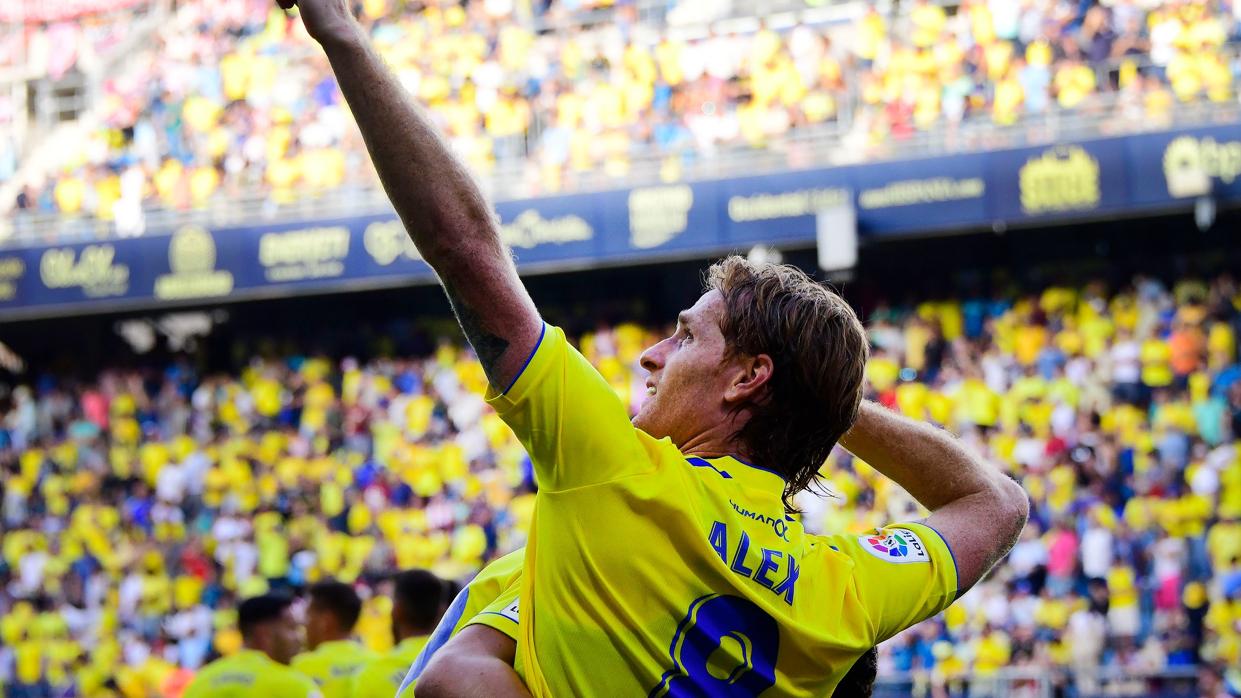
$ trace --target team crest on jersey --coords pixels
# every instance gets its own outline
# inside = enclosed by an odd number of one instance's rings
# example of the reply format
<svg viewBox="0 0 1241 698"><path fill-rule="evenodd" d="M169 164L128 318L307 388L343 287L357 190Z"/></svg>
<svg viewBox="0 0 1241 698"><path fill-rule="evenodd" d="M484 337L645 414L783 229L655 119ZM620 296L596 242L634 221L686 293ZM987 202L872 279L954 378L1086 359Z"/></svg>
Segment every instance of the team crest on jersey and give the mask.
<svg viewBox="0 0 1241 698"><path fill-rule="evenodd" d="M871 554L892 563L922 563L929 562L929 556L925 546L919 537L913 532L907 529L889 529L877 531L873 534L859 536L858 540L860 545Z"/></svg>

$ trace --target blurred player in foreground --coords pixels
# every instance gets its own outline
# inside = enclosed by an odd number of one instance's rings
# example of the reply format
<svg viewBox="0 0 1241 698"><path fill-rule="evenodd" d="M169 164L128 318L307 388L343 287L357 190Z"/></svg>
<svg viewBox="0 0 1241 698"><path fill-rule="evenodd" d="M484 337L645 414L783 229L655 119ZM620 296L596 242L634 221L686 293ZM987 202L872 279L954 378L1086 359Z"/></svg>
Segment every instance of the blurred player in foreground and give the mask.
<svg viewBox="0 0 1241 698"><path fill-rule="evenodd" d="M414 661L404 667L404 679L400 682L399 695L404 698L412 694L416 681L431 659L450 639L468 626L484 618L494 621L485 611L507 592L511 594L510 600L515 600L514 590L518 590L525 552L524 548L498 558L489 564L454 598ZM506 637L511 643L516 641L516 618L510 622L492 626ZM514 649L503 649L495 656L512 666Z"/></svg>
<svg viewBox="0 0 1241 698"><path fill-rule="evenodd" d="M455 601L414 663L401 687L400 698L410 695L419 675L451 638L470 628L481 626L489 629L479 639L488 646L455 645L448 651L461 653L460 661L468 664L484 656L489 661L494 658L512 665L515 660L519 624L518 599L521 565L525 550L519 549L485 567ZM845 698L868 698L872 693L877 671L877 653L873 646L858 659L838 684L833 695ZM355 693L354 698L372 698L372 694ZM500 611L488 611L497 607Z"/></svg>
<svg viewBox="0 0 1241 698"><path fill-rule="evenodd" d="M238 623L243 642L243 650L210 663L199 672L184 693L182 698L319 698L321 694L313 680L287 666L302 645L300 629L292 613L292 599L281 595L269 594L244 600L238 608Z"/></svg>
<svg viewBox="0 0 1241 698"><path fill-rule="evenodd" d="M423 570L410 570L395 576L391 617L395 647L388 653L367 663L354 676L351 698L394 698L407 672L428 641L444 609L446 584L430 572Z"/></svg>
<svg viewBox="0 0 1241 698"><path fill-rule="evenodd" d="M521 622L515 667L499 660L461 672L427 670L427 694L510 695L663 695L828 695L862 654L879 642L943 609L985 574L1014 543L1028 512L1022 488L944 433L869 405L859 409L867 347L865 331L846 302L796 269L729 258L710 268L705 294L679 317L675 333L642 354L649 396L633 420L606 380L567 341L562 331L543 322L517 273L490 204L434 126L379 58L345 0L277 0L286 8L298 6L308 32L324 49L388 194L422 257L435 270L490 383L487 399L522 442L534 466L539 489L520 585ZM932 513L925 521L898 524L861 536L809 536L787 512L793 496L810 486L831 449L853 427L843 445L908 491Z"/></svg>
<svg viewBox="0 0 1241 698"><path fill-rule="evenodd" d="M315 583L308 589L309 603L306 609L306 638L308 651L294 657L291 663L293 669L313 679L321 688L325 698L349 698L353 676L361 666L375 658L375 654L353 638L353 633L362 609L362 601L353 586L339 581L329 580Z"/></svg>

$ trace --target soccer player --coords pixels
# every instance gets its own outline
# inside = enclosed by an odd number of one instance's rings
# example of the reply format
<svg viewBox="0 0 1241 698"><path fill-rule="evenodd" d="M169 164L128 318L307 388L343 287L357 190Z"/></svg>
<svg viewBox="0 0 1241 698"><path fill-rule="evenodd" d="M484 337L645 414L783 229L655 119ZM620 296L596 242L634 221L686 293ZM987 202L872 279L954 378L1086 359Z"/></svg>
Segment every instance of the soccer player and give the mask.
<svg viewBox="0 0 1241 698"><path fill-rule="evenodd" d="M295 657L291 664L292 668L312 678L321 688L325 698L348 698L351 693L353 675L365 664L375 658L375 654L352 638L362 607L362 601L353 586L339 581L328 580L313 584L309 589L310 602L306 610L306 638L309 651Z"/></svg>
<svg viewBox="0 0 1241 698"><path fill-rule="evenodd" d="M859 411L868 342L863 328L845 301L794 268L729 258L710 268L706 292L678 318L676 332L642 354L649 396L633 420L605 379L568 343L562 331L544 323L519 278L491 207L467 171L370 45L347 0L277 0L286 8L298 5L307 30L323 47L389 197L423 259L435 270L489 380L488 400L524 444L539 486L520 587L521 624L517 660L532 695L761 695L827 695L868 648L945 607L986 573L1011 546L1025 522L1029 503L1020 487L946 434L869 405ZM896 524L859 538L810 536L786 514L792 497L812 483L832 447L858 421L845 446L901 485L932 512L925 521ZM488 685L486 695L501 695L506 685Z"/></svg>
<svg viewBox="0 0 1241 698"><path fill-rule="evenodd" d="M427 570L409 570L396 575L394 581L393 602L391 617L395 647L388 653L367 663L354 675L352 698L392 698L396 695L405 675L429 639L445 608L445 583Z"/></svg>
<svg viewBox="0 0 1241 698"><path fill-rule="evenodd" d="M442 657L439 653L445 642L428 643L406 680L411 687L419 674L434 658L436 670L431 682L442 682L446 685L431 687L430 693L443 692L464 696L477 689L497 694L497 687L509 682L509 695L528 695L523 686L512 685L512 672L507 669L514 664L519 622L518 599L520 567L514 567L513 562L520 563L525 551L520 549L486 566L469 588L472 605L460 606L465 612L459 621L447 615L435 634L445 640L464 632L471 634L472 641L448 646ZM833 695L849 698L867 698L872 694L877 672L877 653L873 647L856 660L837 686ZM507 586L503 588L495 582L505 579ZM486 598L494 596L488 604Z"/></svg>
<svg viewBox="0 0 1241 698"><path fill-rule="evenodd" d="M416 681L434 654L456 634L479 618L506 619L505 624L493 626L512 642L516 640L516 619L508 621L509 615L494 616L483 612L507 591L518 589L525 548L512 552L490 563L472 579L469 583L453 600L412 665L406 664L408 671L401 683L399 695L403 698L411 694ZM511 650L506 654L500 653L498 659L512 666L513 659ZM511 671L506 671L498 678L512 683L514 679Z"/></svg>
<svg viewBox="0 0 1241 698"><path fill-rule="evenodd" d="M287 666L300 647L300 629L291 611L292 599L282 595L268 594L243 600L238 609L238 622L244 648L236 654L211 662L197 674L184 693L182 698L250 698L257 696L291 698L318 698L322 695L312 680Z"/></svg>

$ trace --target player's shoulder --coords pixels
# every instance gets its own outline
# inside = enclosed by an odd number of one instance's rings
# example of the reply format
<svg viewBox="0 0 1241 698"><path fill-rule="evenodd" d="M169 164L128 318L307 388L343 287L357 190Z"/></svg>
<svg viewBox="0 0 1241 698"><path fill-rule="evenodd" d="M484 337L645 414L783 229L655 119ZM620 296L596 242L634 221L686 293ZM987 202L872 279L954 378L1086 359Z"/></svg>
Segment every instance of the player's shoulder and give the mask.
<svg viewBox="0 0 1241 698"><path fill-rule="evenodd" d="M280 665L273 662L271 668L262 672L256 685L264 691L270 691L269 696L289 696L293 698L318 698L321 694L317 683L311 678L291 666Z"/></svg>
<svg viewBox="0 0 1241 698"><path fill-rule="evenodd" d="M250 672L257 673L253 659L246 653L239 653L217 658L203 666L197 673L195 677L196 682L201 682L221 673L243 673Z"/></svg>
<svg viewBox="0 0 1241 698"><path fill-rule="evenodd" d="M228 691L234 691L237 679L249 682L256 694L267 694L300 698L316 695L317 687L312 680L288 667L249 652L243 652L218 659L204 666L193 679L184 694L185 698L210 698L216 694L216 679L225 676L229 677Z"/></svg>
<svg viewBox="0 0 1241 698"><path fill-rule="evenodd" d="M316 650L308 650L293 657L290 661L289 666L296 671L305 671L310 670L317 666L322 660Z"/></svg>
<svg viewBox="0 0 1241 698"><path fill-rule="evenodd" d="M360 665L355 674L355 682L360 682L384 672L386 668L395 663L395 656L390 654L386 654L372 658Z"/></svg>
<svg viewBox="0 0 1241 698"><path fill-rule="evenodd" d="M347 650L339 653L340 657L345 660L357 664L364 663L381 656L381 653L375 651L362 642L357 640L349 640L346 644Z"/></svg>
<svg viewBox="0 0 1241 698"><path fill-rule="evenodd" d="M494 585L501 589L508 586L512 579L520 573L524 564L525 548L523 547L504 555L485 566L468 585L471 589Z"/></svg>

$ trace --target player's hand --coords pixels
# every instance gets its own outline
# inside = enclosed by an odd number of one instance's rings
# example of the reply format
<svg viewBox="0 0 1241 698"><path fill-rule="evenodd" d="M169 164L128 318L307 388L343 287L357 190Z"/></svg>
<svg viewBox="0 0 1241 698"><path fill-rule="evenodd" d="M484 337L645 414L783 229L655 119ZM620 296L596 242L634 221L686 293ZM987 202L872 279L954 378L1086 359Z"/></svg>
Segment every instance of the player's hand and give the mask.
<svg viewBox="0 0 1241 698"><path fill-rule="evenodd" d="M283 9L288 10L296 6L310 36L321 44L327 44L357 38L359 27L352 13L350 0L277 0L277 4Z"/></svg>

